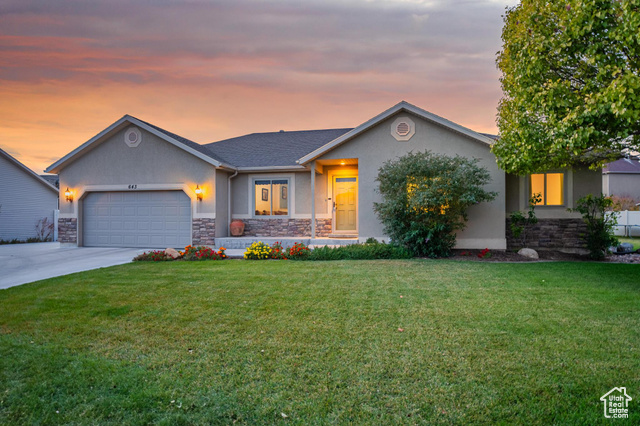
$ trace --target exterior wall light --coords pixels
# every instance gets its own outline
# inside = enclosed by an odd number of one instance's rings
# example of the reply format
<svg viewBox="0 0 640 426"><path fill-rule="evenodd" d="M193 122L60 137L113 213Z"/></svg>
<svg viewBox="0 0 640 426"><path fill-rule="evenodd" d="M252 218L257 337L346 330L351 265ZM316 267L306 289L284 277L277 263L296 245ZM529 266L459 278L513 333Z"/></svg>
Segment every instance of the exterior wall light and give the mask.
<svg viewBox="0 0 640 426"><path fill-rule="evenodd" d="M73 193L67 186L67 188L64 193L65 197L67 202L73 202Z"/></svg>
<svg viewBox="0 0 640 426"><path fill-rule="evenodd" d="M343 159L340 163L340 165L344 166L345 164L346 166L346 163Z"/></svg>
<svg viewBox="0 0 640 426"><path fill-rule="evenodd" d="M203 197L203 192L201 188L197 185L195 191L196 196L198 200L198 201L202 201Z"/></svg>

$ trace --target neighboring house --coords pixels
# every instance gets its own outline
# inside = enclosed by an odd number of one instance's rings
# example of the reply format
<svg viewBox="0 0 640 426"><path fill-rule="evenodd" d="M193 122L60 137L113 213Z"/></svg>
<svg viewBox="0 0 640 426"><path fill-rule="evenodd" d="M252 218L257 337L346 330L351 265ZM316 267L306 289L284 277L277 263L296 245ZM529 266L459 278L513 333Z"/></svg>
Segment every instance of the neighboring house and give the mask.
<svg viewBox="0 0 640 426"><path fill-rule="evenodd" d="M251 134L204 145L198 144L146 122L127 115L49 167L46 172L59 174L61 199L60 236L62 242L90 246L177 247L189 244L214 244L216 238L229 237L229 221L239 218L246 223L245 236L268 237L387 238L373 208L374 202L380 201L376 179L380 166L409 152L427 150L452 156L457 154L477 159L490 173L491 181L485 189L499 193L495 200L469 208L467 228L457 234L457 247L507 249L506 217L511 210L525 207L531 179L507 176L497 165L490 148L494 140L405 102L401 102L355 128ZM548 185L548 206L538 207L539 215L554 221L548 226L574 226L580 217L565 210L584 192L600 192L599 174L586 171L561 171L560 176L534 176L533 185ZM553 195L554 190L562 192L562 196ZM64 195L68 191L71 195L69 202Z"/></svg>
<svg viewBox="0 0 640 426"><path fill-rule="evenodd" d="M45 174L41 174L43 175L38 175L42 178L49 183L57 188L59 188L59 180L57 175Z"/></svg>
<svg viewBox="0 0 640 426"><path fill-rule="evenodd" d="M11 240L16 239L23 240L36 237L36 226L39 220L47 218L49 223L55 223L55 213L58 207L58 189L35 173L6 152L0 149L0 240Z"/></svg>
<svg viewBox="0 0 640 426"><path fill-rule="evenodd" d="M636 158L623 158L608 164L603 168L602 177L603 194L610 196L629 197L640 202L640 161Z"/></svg>

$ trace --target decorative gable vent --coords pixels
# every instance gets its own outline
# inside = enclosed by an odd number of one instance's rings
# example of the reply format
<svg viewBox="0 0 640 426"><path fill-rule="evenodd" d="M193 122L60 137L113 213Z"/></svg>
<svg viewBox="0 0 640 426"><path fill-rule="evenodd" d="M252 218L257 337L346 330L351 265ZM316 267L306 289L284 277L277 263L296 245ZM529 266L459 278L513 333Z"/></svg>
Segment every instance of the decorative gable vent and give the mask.
<svg viewBox="0 0 640 426"><path fill-rule="evenodd" d="M137 127L132 126L127 129L124 134L124 140L127 145L132 148L137 147L141 143L142 139L142 135L140 131Z"/></svg>
<svg viewBox="0 0 640 426"><path fill-rule="evenodd" d="M396 130L397 134L401 136L406 136L410 131L410 127L408 123L404 122L401 122L397 125Z"/></svg>
<svg viewBox="0 0 640 426"><path fill-rule="evenodd" d="M406 141L410 140L415 133L415 123L410 118L406 117L398 117L393 123L391 127L391 134L396 140L401 141Z"/></svg>

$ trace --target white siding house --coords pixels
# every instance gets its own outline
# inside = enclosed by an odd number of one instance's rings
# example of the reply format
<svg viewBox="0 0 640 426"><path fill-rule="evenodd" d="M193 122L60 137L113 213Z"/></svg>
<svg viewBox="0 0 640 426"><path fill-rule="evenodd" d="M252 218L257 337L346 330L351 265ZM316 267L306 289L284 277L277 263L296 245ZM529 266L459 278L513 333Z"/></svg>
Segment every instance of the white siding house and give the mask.
<svg viewBox="0 0 640 426"><path fill-rule="evenodd" d="M36 237L36 226L38 221L46 217L50 223L56 223L55 213L58 207L58 189L43 179L6 152L0 149L0 240L7 240L18 239L23 240Z"/></svg>

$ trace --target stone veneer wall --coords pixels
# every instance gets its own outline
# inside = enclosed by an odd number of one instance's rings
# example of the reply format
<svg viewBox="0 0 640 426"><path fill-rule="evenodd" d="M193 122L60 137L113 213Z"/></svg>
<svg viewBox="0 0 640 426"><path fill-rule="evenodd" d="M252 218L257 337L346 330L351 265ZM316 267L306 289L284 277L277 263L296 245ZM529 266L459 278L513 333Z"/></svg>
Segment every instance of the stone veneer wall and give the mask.
<svg viewBox="0 0 640 426"><path fill-rule="evenodd" d="M527 232L526 245L530 248L540 250L585 249L586 245L582 236L587 233L587 228L582 219L539 219L537 224L529 228ZM510 227L510 219L506 219L506 226L507 249L521 249L520 238L516 239L513 236Z"/></svg>
<svg viewBox="0 0 640 426"><path fill-rule="evenodd" d="M311 235L311 219L243 219L245 226L243 236L266 237L307 237ZM316 219L316 237L327 237L332 231L332 219Z"/></svg>
<svg viewBox="0 0 640 426"><path fill-rule="evenodd" d="M77 238L78 234L77 229L77 218L58 218L58 241L61 243L70 243L77 244Z"/></svg>
<svg viewBox="0 0 640 426"><path fill-rule="evenodd" d="M192 221L192 245L209 245L213 246L215 243L215 219L207 218L201 218L195 219L195 217Z"/></svg>

